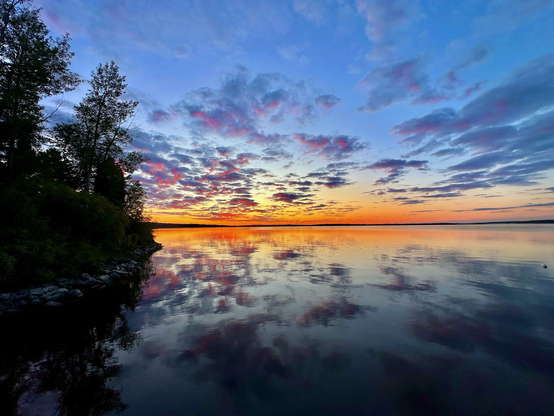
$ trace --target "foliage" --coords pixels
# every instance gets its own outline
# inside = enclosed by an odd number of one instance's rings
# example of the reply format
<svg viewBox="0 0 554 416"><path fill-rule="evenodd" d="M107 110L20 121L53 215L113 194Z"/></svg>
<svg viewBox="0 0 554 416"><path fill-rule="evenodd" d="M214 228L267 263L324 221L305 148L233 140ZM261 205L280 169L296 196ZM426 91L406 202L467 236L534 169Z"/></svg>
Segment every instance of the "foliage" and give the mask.
<svg viewBox="0 0 554 416"><path fill-rule="evenodd" d="M126 89L125 78L119 74L119 68L113 62L98 66L92 74L89 91L80 104L75 107L75 120L69 123L60 123L54 130L57 144L67 158L73 162L80 177L82 188L87 191L91 189L106 163L111 159L123 169L126 173L130 174L145 160L140 152L125 152L123 147L132 141L129 131L132 119L138 102L130 100L120 100Z"/></svg>
<svg viewBox="0 0 554 416"><path fill-rule="evenodd" d="M125 234L129 221L123 211L112 204L103 196L73 191L69 186L38 180L34 178L21 178L4 190L0 196L0 228L4 234L0 243L0 285L7 287L16 287L24 283L28 284L45 282L60 276L75 276L80 272L93 269L121 251L127 238Z"/></svg>
<svg viewBox="0 0 554 416"><path fill-rule="evenodd" d="M130 128L137 102L121 100L127 86L115 63L99 65L93 73L88 93L76 108L74 121L55 126L48 140L44 134L44 115L40 100L75 88L81 80L68 69L72 55L68 35L55 39L50 36L37 8L33 8L29 0L0 0L0 235L0 289L21 287L48 281L61 275L74 276L79 272L92 270L102 263L126 250L152 241L152 231L143 212L145 193L139 181L133 181L131 175L145 159L142 153L125 151L131 141Z"/></svg>
<svg viewBox="0 0 554 416"><path fill-rule="evenodd" d="M0 0L0 176L0 183L5 182L24 172L28 172L32 165L28 161L34 151L43 141L41 134L43 117L40 99L74 89L80 82L79 77L68 69L73 55L70 51L69 34L57 39L48 36L49 32L40 18L39 9L33 8L28 0Z"/></svg>

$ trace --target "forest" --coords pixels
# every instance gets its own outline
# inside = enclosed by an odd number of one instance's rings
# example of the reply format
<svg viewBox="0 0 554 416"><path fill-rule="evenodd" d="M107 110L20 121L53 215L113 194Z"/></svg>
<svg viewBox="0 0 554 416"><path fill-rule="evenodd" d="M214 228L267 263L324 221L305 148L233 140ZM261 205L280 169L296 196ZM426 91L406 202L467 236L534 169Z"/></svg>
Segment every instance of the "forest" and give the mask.
<svg viewBox="0 0 554 416"><path fill-rule="evenodd" d="M124 99L127 85L116 64L112 62L98 65L88 81L70 70L72 57L69 34L59 37L51 36L36 7L28 0L0 0L0 289L13 289L46 283L58 277L68 277L80 272L92 272L111 258L127 255L130 251L153 240L151 227L144 211L145 192L140 182L132 178L132 174L146 159L142 153L131 150L134 116L138 102ZM88 90L82 101L63 117L53 117L62 110L46 111L42 100L71 91L86 81Z"/></svg>

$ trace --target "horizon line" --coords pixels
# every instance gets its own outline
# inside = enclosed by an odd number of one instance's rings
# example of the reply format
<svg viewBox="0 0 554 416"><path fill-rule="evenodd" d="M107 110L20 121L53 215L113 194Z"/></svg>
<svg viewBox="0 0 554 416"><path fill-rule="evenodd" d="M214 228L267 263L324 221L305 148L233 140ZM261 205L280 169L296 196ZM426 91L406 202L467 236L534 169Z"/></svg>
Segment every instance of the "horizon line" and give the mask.
<svg viewBox="0 0 554 416"><path fill-rule="evenodd" d="M554 224L554 219L542 219L538 220L525 220L503 221L471 222L438 222L416 223L379 223L375 224L363 223L332 223L310 224L260 224L238 225L212 224L178 223L168 223L150 222L154 229L159 228L175 228L214 227L225 227L229 228L246 227L317 227L358 226L413 226L436 225L467 225L522 224Z"/></svg>

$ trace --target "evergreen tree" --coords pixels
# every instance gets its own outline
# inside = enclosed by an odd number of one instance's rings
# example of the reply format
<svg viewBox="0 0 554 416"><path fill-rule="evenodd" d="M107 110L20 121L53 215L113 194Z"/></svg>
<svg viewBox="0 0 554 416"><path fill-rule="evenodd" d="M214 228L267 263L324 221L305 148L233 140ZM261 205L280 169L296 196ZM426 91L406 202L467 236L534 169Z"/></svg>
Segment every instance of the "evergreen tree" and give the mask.
<svg viewBox="0 0 554 416"><path fill-rule="evenodd" d="M0 184L31 168L25 166L25 160L33 156L42 141L41 133L43 120L42 107L39 103L41 99L74 89L80 81L79 77L68 69L73 55L70 51L69 38L67 34L61 38L51 38L46 26L40 18L40 10L32 7L30 0L0 0Z"/></svg>

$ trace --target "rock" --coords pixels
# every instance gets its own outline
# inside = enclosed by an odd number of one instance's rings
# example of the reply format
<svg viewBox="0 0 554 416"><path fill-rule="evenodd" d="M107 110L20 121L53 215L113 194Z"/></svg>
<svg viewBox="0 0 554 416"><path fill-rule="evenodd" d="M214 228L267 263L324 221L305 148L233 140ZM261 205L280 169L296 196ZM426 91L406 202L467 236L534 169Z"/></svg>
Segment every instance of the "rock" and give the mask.
<svg viewBox="0 0 554 416"><path fill-rule="evenodd" d="M83 296L83 293L78 289L71 289L67 294L67 298L71 300L74 300L79 298Z"/></svg>
<svg viewBox="0 0 554 416"><path fill-rule="evenodd" d="M19 308L25 308L29 306L29 302L25 300L21 300L19 301L18 301L14 304Z"/></svg>
<svg viewBox="0 0 554 416"><path fill-rule="evenodd" d="M41 296L45 293L45 289L43 288L35 288L30 290L30 296Z"/></svg>
<svg viewBox="0 0 554 416"><path fill-rule="evenodd" d="M26 289L21 289L23 290L19 290L16 292L12 293L11 300L12 298L12 302L16 302L20 300L24 300L28 298L30 294L30 292Z"/></svg>
<svg viewBox="0 0 554 416"><path fill-rule="evenodd" d="M59 289L59 287L55 286L49 286L44 288L44 294L45 294L55 291Z"/></svg>
<svg viewBox="0 0 554 416"><path fill-rule="evenodd" d="M46 307L53 308L59 308L63 305L61 303L54 301L49 301L46 303Z"/></svg>
<svg viewBox="0 0 554 416"><path fill-rule="evenodd" d="M10 295L12 294L8 293L4 293L0 294L0 301L6 301L10 300Z"/></svg>
<svg viewBox="0 0 554 416"><path fill-rule="evenodd" d="M105 284L109 286L113 286L114 282L113 281L113 277L112 279L111 275L103 275L102 277L101 275L99 279Z"/></svg>
<svg viewBox="0 0 554 416"><path fill-rule="evenodd" d="M47 293L41 297L42 300L46 302L59 302L63 300L66 296L68 292L68 290L64 288L62 288L55 291Z"/></svg>
<svg viewBox="0 0 554 416"><path fill-rule="evenodd" d="M19 290L11 294L10 299L13 302L15 302L26 299L28 298L30 293L29 290Z"/></svg>
<svg viewBox="0 0 554 416"><path fill-rule="evenodd" d="M92 279L92 275L91 277L88 273L82 273L81 276L82 279L86 281L87 280Z"/></svg>
<svg viewBox="0 0 554 416"><path fill-rule="evenodd" d="M113 271L116 274L120 276L127 276L131 274L130 272L118 269L117 269Z"/></svg>
<svg viewBox="0 0 554 416"><path fill-rule="evenodd" d="M38 299L33 299L31 302L31 306L38 306L42 305L42 301L41 300L37 298Z"/></svg>
<svg viewBox="0 0 554 416"><path fill-rule="evenodd" d="M15 308L15 306L12 302L8 301L2 301L4 302L0 302L0 305L5 309L11 309Z"/></svg>
<svg viewBox="0 0 554 416"><path fill-rule="evenodd" d="M99 283L94 279L91 278L86 280L82 279L77 280L77 284L75 286L83 288L89 288Z"/></svg>

